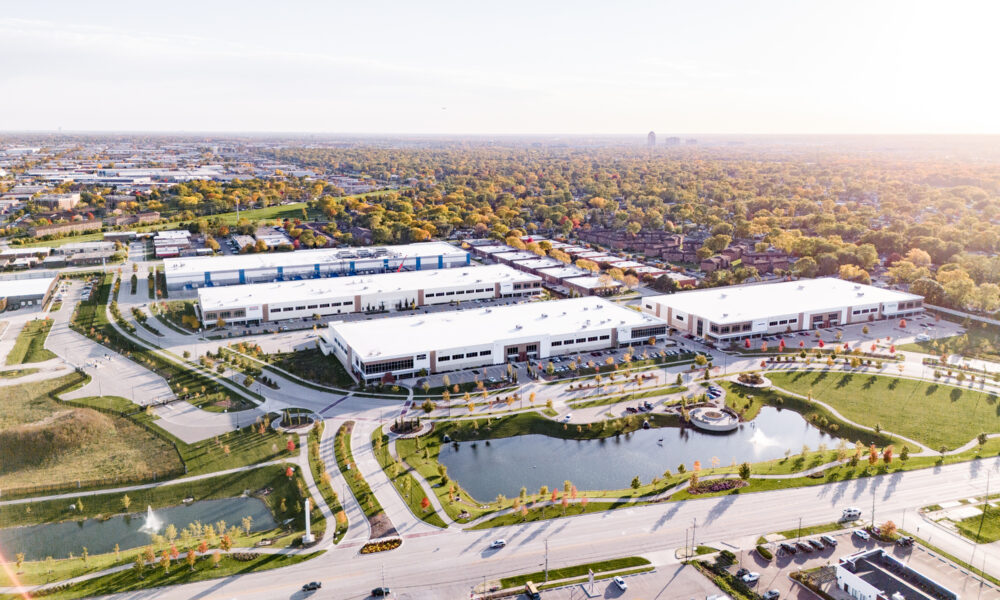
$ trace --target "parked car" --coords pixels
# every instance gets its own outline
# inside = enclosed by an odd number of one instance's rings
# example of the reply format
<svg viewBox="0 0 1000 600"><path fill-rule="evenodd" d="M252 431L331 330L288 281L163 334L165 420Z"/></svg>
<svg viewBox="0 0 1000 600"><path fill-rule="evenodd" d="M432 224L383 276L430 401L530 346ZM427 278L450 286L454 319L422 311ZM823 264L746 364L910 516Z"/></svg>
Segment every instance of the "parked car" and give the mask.
<svg viewBox="0 0 1000 600"><path fill-rule="evenodd" d="M741 578L745 575L749 573L749 569L743 568L739 568L736 573L736 577Z"/></svg>
<svg viewBox="0 0 1000 600"><path fill-rule="evenodd" d="M304 592L320 590L322 586L321 582L314 581L303 585L301 590Z"/></svg>
<svg viewBox="0 0 1000 600"><path fill-rule="evenodd" d="M626 591L628 586L624 579L619 576L613 577L613 583L622 591Z"/></svg>
<svg viewBox="0 0 1000 600"><path fill-rule="evenodd" d="M814 548L807 542L800 541L795 544L798 549L807 552L812 552Z"/></svg>
<svg viewBox="0 0 1000 600"><path fill-rule="evenodd" d="M825 545L822 541L815 539L811 539L807 541L811 545L817 550L821 550L825 549Z"/></svg>
<svg viewBox="0 0 1000 600"><path fill-rule="evenodd" d="M797 551L794 546L785 542L781 542L779 546L780 550L784 551L785 553L793 555L797 553Z"/></svg>
<svg viewBox="0 0 1000 600"><path fill-rule="evenodd" d="M771 589L766 592L762 597L766 600L776 600L780 598L780 594L779 590L775 589Z"/></svg>
<svg viewBox="0 0 1000 600"><path fill-rule="evenodd" d="M391 595L390 588L386 587L380 587L372 589L371 596L378 597L387 597Z"/></svg>
<svg viewBox="0 0 1000 600"><path fill-rule="evenodd" d="M834 547L837 545L837 540L831 536L827 535L822 535L820 540L829 546Z"/></svg>
<svg viewBox="0 0 1000 600"><path fill-rule="evenodd" d="M867 542L871 536L865 531L861 529L856 529L858 530L854 530L854 535L863 541Z"/></svg>
<svg viewBox="0 0 1000 600"><path fill-rule="evenodd" d="M757 572L749 572L742 576L741 580L748 585L754 585L759 579L761 575Z"/></svg>
<svg viewBox="0 0 1000 600"><path fill-rule="evenodd" d="M506 541L503 539L497 539L492 542L489 547L492 549L497 549L504 548L506 545Z"/></svg>
<svg viewBox="0 0 1000 600"><path fill-rule="evenodd" d="M896 540L896 544L903 547L912 546L914 542L913 538L909 536L901 536Z"/></svg>

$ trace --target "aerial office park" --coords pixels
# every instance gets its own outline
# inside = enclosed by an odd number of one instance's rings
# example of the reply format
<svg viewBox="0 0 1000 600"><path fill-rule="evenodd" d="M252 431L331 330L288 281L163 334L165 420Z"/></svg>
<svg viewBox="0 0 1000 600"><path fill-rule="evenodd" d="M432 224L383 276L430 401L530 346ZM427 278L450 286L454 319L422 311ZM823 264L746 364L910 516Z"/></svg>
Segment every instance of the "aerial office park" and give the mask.
<svg viewBox="0 0 1000 600"><path fill-rule="evenodd" d="M392 551L405 522L426 530L499 528L652 503L775 490L946 465L1000 450L999 440L978 436L998 430L988 401L996 389L990 365L975 373L944 367L932 378L925 356L905 347L916 334L942 338L961 332L959 324L928 318L920 296L826 277L655 295L651 290L616 296L560 297L544 278L504 264L480 264L454 245L437 243L344 256L315 251L257 257L186 258L174 267L169 300L152 302L144 283L128 284L127 272L58 280L51 285L7 283L15 315L82 296L79 308L49 313L70 322L83 340L97 340L98 360L83 364L80 376L104 386L103 395L145 372L150 360L171 378L161 388L177 399L136 412L123 390L121 414L156 415L150 424L183 441L182 455L216 456L221 466L250 468L263 459L290 461L274 479L264 466L233 478L230 486L192 494L195 501L238 497L246 490L278 489L281 496L259 493L264 506L232 502L229 521L255 509L248 530L230 535L241 544L275 544L308 553L311 540L364 539L366 552ZM809 331L808 359L777 349L747 351L742 341ZM201 332L150 310L173 301L192 302ZM879 362L850 363L821 346L821 340L842 342ZM187 498L130 493L152 508L145 521ZM301 509L309 485L296 474L299 469L316 469L309 533ZM234 405L206 401L229 395L256 409L224 412ZM334 386L316 374L337 369L347 378ZM324 467L296 450L314 442ZM112 550L87 537L87 548L111 555ZM86 398L102 394L101 387L71 395ZM320 499L332 511L325 520L316 508ZM56 344L81 343L61 332ZM311 423L316 434L295 429L299 423ZM323 468L336 485L326 488ZM135 394L135 404L153 403Z"/></svg>

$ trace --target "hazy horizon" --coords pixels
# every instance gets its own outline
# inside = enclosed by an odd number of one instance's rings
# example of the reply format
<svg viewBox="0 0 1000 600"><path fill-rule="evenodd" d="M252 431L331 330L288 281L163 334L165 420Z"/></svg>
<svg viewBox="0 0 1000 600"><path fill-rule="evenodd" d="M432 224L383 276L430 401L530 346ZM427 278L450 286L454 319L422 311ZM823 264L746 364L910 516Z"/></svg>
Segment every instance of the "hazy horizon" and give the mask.
<svg viewBox="0 0 1000 600"><path fill-rule="evenodd" d="M1000 15L1000 4L984 2L846 2L824 5L781 0L752 4L726 0L708 4L626 2L611 7L599 2L557 3L509 2L497 7L451 2L348 4L296 1L277 6L262 2L178 2L154 7L114 0L83 3L54 0L36 3L6 3L0 22L0 53L9 58L0 74L0 130L23 132L232 132L339 135L631 135L653 130L659 135L968 135L1000 133L1000 113L993 108L1000 84L984 67L995 53L992 28Z"/></svg>

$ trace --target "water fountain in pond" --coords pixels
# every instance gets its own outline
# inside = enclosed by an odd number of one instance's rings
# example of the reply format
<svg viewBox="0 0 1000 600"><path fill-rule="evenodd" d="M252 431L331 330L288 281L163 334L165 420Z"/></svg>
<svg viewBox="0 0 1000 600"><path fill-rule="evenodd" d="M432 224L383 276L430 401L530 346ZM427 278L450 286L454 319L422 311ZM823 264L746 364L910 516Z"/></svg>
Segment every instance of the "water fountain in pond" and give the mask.
<svg viewBox="0 0 1000 600"><path fill-rule="evenodd" d="M158 533L163 524L160 518L155 515L150 506L147 506L147 514L145 518L144 524L140 527L139 531L152 535Z"/></svg>

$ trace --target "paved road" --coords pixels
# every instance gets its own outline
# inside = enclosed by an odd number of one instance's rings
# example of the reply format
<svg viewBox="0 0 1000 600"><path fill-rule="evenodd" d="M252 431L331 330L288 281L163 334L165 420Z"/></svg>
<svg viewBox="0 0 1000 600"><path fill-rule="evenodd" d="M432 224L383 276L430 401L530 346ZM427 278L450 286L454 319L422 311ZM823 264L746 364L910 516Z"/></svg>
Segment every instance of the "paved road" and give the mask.
<svg viewBox="0 0 1000 600"><path fill-rule="evenodd" d="M297 590L304 580L323 579L324 590L312 598L361 598L380 581L380 570L384 567L387 583L399 592L398 598L454 598L463 596L484 579L533 570L544 560L546 540L551 568L634 553L654 557L657 565L673 565L672 550L682 547L694 528L696 543L721 544L750 547L761 533L794 528L801 518L805 524L834 521L845 504L862 507L868 519L874 497L877 522L892 519L903 527L928 529L915 512L929 501L968 497L985 492L988 470L1000 467L999 459L991 458L969 463L818 486L640 507L475 532L452 530L405 538L403 549L379 555L358 556L356 547L336 547L319 558L282 570L280 578L266 572L163 589L124 594L116 598L153 598L248 599L299 598ZM960 556L967 556L970 548L960 540L948 540L944 532L936 532L931 540ZM487 550L488 542L499 537L507 538L508 546L500 551ZM979 549L980 554L990 552L987 564L995 564L1000 555L993 549Z"/></svg>

